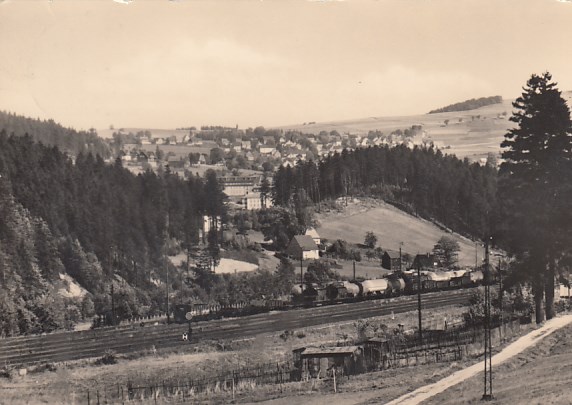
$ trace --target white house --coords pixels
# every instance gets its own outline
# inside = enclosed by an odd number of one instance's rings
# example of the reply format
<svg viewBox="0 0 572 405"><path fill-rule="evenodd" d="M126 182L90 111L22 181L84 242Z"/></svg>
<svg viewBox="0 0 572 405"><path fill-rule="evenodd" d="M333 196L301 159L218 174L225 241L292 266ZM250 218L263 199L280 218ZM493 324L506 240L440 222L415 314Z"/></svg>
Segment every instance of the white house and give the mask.
<svg viewBox="0 0 572 405"><path fill-rule="evenodd" d="M306 230L305 235L311 236L315 243L318 245L321 243L321 240L319 235L315 228L311 227Z"/></svg>
<svg viewBox="0 0 572 405"><path fill-rule="evenodd" d="M297 235L292 238L289 244L286 251L288 255L297 260L319 259L319 252L318 247L311 236L307 235Z"/></svg>

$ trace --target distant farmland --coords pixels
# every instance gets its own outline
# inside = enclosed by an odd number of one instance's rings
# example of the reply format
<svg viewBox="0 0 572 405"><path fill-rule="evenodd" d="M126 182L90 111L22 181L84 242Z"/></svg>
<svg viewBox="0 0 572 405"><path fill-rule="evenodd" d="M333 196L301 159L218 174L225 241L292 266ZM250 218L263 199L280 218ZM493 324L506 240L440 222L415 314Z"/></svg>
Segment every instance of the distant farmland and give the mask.
<svg viewBox="0 0 572 405"><path fill-rule="evenodd" d="M491 105L472 110L465 111L390 117L379 116L350 120L322 122L284 126L279 128L286 130L290 129L317 134L321 131L329 132L334 130L342 134L366 135L370 130L378 130L387 135L398 129L404 130L414 125L421 125L423 129L430 138L441 147L448 147L442 151L448 154L453 154L461 158L467 157L472 161L486 156L489 152L498 153L505 134L514 124L509 119L513 112L512 100L504 100L500 103ZM562 96L568 101L569 106L572 106L572 92L563 92Z"/></svg>
<svg viewBox="0 0 572 405"><path fill-rule="evenodd" d="M380 203L378 207L366 208L359 203L351 203L343 213L330 213L318 216L321 226L317 229L321 237L330 240L342 239L354 243L363 243L366 231L373 231L378 239L377 246L394 251L398 251L402 241L402 252L412 254L431 252L438 239L444 235L448 235L454 238L459 242L461 249L459 256L459 263L464 266L475 266L475 244L469 240L458 235L445 232L432 223L410 215L388 204ZM478 246L478 261L482 260L484 255L483 248Z"/></svg>

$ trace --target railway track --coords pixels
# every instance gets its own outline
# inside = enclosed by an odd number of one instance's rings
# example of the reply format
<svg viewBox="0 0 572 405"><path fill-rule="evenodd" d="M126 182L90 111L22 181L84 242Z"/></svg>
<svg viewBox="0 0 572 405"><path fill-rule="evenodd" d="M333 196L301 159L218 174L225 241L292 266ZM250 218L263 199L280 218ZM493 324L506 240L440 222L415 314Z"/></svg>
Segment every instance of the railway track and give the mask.
<svg viewBox="0 0 572 405"><path fill-rule="evenodd" d="M125 327L51 334L42 336L32 336L9 338L0 340L0 366L7 364L20 367L51 362L63 362L102 356L106 350L112 350L119 355L156 349L160 350L184 346L190 344L181 340L181 336L187 329L186 325L172 325L141 326L133 325ZM280 311L245 317L201 322L193 326L193 341L212 340L222 339L226 340L250 338L262 334L266 334L337 322L345 322L365 318L415 310L418 304L415 296L406 296L394 299L384 299L285 311ZM473 290L458 290L444 294L423 294L423 309L434 308L447 305L466 304Z"/></svg>

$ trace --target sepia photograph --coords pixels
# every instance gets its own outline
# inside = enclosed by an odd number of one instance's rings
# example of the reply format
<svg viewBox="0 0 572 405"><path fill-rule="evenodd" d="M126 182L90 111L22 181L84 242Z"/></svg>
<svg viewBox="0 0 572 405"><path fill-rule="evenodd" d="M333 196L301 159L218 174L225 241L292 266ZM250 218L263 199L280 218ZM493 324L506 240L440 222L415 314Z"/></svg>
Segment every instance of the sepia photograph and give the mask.
<svg viewBox="0 0 572 405"><path fill-rule="evenodd" d="M69 405L140 404L347 405L572 404L572 115L572 0L0 0L0 405Z"/></svg>

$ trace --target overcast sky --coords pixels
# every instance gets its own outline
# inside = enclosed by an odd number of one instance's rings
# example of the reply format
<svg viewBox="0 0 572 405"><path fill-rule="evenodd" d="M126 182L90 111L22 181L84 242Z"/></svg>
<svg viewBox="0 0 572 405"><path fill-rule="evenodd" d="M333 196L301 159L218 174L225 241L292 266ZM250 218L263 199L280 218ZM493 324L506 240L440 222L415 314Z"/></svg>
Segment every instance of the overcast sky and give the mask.
<svg viewBox="0 0 572 405"><path fill-rule="evenodd" d="M242 128L380 116L417 114L468 98L496 95L514 99L532 72L551 71L561 90L572 90L572 2L553 0L462 0L413 0L321 2L292 1L199 1L135 0L128 4L106 1L37 0L19 1L0 1L0 109L34 117L49 118L78 129L117 127L171 128L195 125L238 125Z"/></svg>

